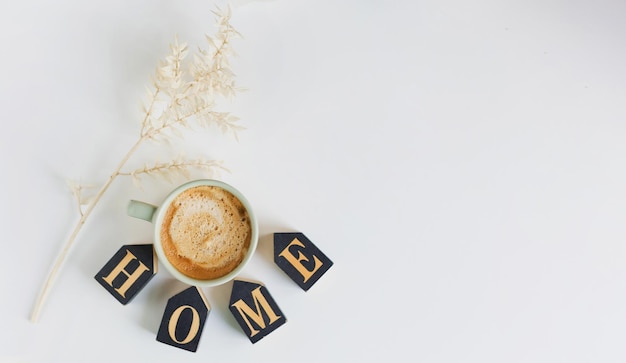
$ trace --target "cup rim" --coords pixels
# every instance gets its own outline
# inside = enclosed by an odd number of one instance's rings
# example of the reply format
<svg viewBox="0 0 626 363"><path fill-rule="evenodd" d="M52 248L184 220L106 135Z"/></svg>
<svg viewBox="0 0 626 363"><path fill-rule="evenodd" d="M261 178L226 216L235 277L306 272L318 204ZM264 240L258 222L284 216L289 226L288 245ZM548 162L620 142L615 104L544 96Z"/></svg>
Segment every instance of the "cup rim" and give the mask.
<svg viewBox="0 0 626 363"><path fill-rule="evenodd" d="M158 258L166 269L178 280L193 286L206 287L218 286L227 282L235 278L247 264L252 257L258 244L258 226L256 217L252 208L248 200L236 189L232 186L224 182L213 179L199 179L187 182L179 186L170 192L161 203L155 212L152 220L154 227L154 248ZM240 264L233 269L228 274L214 279L206 280L195 279L184 274L174 267L167 258L161 245L160 236L161 223L167 208L176 197L184 191L197 186L217 186L229 192L239 199L246 209L249 217L251 228L251 232L250 245L246 254Z"/></svg>

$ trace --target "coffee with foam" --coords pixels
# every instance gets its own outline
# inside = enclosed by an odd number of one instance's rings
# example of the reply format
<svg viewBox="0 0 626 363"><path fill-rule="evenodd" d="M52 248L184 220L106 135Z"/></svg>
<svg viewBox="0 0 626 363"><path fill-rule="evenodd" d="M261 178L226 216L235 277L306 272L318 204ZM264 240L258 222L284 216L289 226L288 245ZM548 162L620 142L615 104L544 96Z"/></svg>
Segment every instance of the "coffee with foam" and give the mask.
<svg viewBox="0 0 626 363"><path fill-rule="evenodd" d="M221 277L229 273L241 263L250 246L252 229L250 219L247 210L238 198L226 190L216 186L201 185L185 190L175 197L164 214L160 231L161 244L166 257L175 268L186 276L201 280L207 280Z"/></svg>

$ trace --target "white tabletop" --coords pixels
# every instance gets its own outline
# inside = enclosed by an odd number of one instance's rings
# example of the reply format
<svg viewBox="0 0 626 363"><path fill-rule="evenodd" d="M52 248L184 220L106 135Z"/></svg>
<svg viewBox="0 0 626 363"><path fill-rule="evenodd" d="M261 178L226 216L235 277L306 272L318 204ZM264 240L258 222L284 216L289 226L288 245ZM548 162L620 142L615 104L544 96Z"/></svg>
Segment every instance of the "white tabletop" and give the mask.
<svg viewBox="0 0 626 363"><path fill-rule="evenodd" d="M352 361L476 362L624 362L626 333L626 2L619 0L581 1L243 1L232 2L232 23L245 38L232 43L239 56L231 62L239 86L248 89L220 107L238 116L243 127L238 141L215 128L201 129L171 147L146 143L128 163L135 167L167 160L178 151L220 160L228 170L217 177L239 188L253 204L259 219L261 237L258 251L239 277L263 283L289 320L255 345L250 343L227 308L232 282L203 290L212 307L196 354L155 341L167 298L187 287L163 270L126 306L122 306L93 277L123 244L151 243L151 224L125 216L129 198L158 204L168 191L188 179L145 179L141 190L127 177L118 177L97 204L77 239L35 325L28 318L48 270L80 215L65 180L101 186L138 137L145 86L176 35L194 51L215 28L211 9L226 2L170 1L4 1L0 6L0 90L3 250L0 274L2 320L0 362L135 361L287 362ZM302 231L334 262L334 266L306 293L273 263L272 233Z"/></svg>

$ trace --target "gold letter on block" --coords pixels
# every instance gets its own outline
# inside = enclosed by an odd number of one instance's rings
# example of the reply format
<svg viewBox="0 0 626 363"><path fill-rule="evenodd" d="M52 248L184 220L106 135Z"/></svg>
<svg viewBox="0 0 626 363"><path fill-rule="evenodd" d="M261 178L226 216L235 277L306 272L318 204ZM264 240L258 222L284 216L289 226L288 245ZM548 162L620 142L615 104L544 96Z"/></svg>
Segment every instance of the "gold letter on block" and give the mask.
<svg viewBox="0 0 626 363"><path fill-rule="evenodd" d="M307 270L305 266L302 263L302 261L308 262L310 260L298 249L298 257L294 256L288 249L292 246L298 246L304 248L304 244L295 237L292 242L278 255L284 257L304 278L304 283L306 283L313 275L323 264L316 255L312 255L314 262L314 266L312 270Z"/></svg>
<svg viewBox="0 0 626 363"><path fill-rule="evenodd" d="M233 288L231 293L229 309L243 331L252 343L255 343L267 335L286 322L285 317L267 289L261 284L239 280L233 281Z"/></svg>
<svg viewBox="0 0 626 363"><path fill-rule="evenodd" d="M321 250L302 233L296 232L274 233L274 262L296 283L305 291L309 290L319 279L323 275L326 273L333 263Z"/></svg>
<svg viewBox="0 0 626 363"><path fill-rule="evenodd" d="M192 341L196 336L199 331L200 323L200 318L199 314L197 310L191 306L187 305L182 305L175 310L172 314L169 321L168 326L168 332L171 339L175 342L179 344L186 344ZM177 339L175 334L178 323L179 318L183 311L187 308L191 310L192 314L192 319L191 323L189 327L189 331L185 339L181 341Z"/></svg>
<svg viewBox="0 0 626 363"><path fill-rule="evenodd" d="M265 311L269 319L269 324L271 324L278 320L281 316L277 315L273 310L264 296L261 292L261 286L253 290L251 294L255 305L256 310L254 310L241 299L231 305L236 308L240 315L244 320L250 331L250 337L255 335L260 331L253 328L248 318L251 318L256 325L261 329L265 329L266 326L261 312L261 308Z"/></svg>
<svg viewBox="0 0 626 363"><path fill-rule="evenodd" d="M192 352L196 352L204 326L210 310L210 306L201 289L197 287L189 287L168 299L166 306L157 335L157 341Z"/></svg>
<svg viewBox="0 0 626 363"><path fill-rule="evenodd" d="M140 244L136 245L123 245L108 261L95 276L95 280L113 296L117 300L124 305L130 302L157 273L157 258L152 244Z"/></svg>
<svg viewBox="0 0 626 363"><path fill-rule="evenodd" d="M127 291L139 278L143 273L149 270L147 266L140 261L139 260L139 265L134 272L130 273L126 271L126 268L132 261L138 259L128 250L126 250L126 255L114 269L105 277L102 279L112 287L113 287L113 281L118 275L123 274L127 276L126 281L119 287L114 289L124 298Z"/></svg>

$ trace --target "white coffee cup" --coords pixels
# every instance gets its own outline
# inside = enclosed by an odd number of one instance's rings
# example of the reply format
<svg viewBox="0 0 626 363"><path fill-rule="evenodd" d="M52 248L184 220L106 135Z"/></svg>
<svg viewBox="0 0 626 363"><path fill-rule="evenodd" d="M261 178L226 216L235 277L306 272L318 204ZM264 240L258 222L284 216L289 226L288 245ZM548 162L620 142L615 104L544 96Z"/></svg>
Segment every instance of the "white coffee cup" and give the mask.
<svg viewBox="0 0 626 363"><path fill-rule="evenodd" d="M235 188L223 182L209 179L193 180L178 187L165 197L164 201L158 207L150 204L134 200L130 200L127 211L128 215L137 218L152 222L154 226L154 246L157 256L164 267L177 279L190 285L204 287L216 286L229 281L239 274L251 258L258 244L258 226L256 218L248 200ZM169 207L176 197L187 190L199 186L209 186L218 187L228 192L238 199L246 210L248 215L250 226L250 239L249 246L242 260L236 267L226 274L220 277L205 280L189 277L180 271L168 260L161 241L161 231L164 217Z"/></svg>

